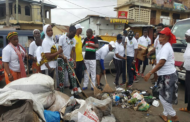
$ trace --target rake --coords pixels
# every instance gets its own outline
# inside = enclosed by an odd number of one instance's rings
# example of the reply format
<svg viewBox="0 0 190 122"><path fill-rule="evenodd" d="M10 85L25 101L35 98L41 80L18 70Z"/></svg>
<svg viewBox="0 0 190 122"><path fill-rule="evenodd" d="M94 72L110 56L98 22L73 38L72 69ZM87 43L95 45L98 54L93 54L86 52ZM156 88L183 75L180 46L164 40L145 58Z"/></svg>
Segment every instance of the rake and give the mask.
<svg viewBox="0 0 190 122"><path fill-rule="evenodd" d="M106 83L104 88L103 91L104 92L108 93L112 93L116 91L112 89L109 85L107 81L106 75L104 75Z"/></svg>
<svg viewBox="0 0 190 122"><path fill-rule="evenodd" d="M71 64L67 63L70 68L74 74L81 89L82 93L84 97L88 98L88 97L82 89L81 85L73 69L70 65Z"/></svg>
<svg viewBox="0 0 190 122"><path fill-rule="evenodd" d="M90 81L92 85L94 90L94 94L95 96L102 93L101 90L100 90L96 87L94 85L87 71L88 70L85 70L87 75L88 75Z"/></svg>

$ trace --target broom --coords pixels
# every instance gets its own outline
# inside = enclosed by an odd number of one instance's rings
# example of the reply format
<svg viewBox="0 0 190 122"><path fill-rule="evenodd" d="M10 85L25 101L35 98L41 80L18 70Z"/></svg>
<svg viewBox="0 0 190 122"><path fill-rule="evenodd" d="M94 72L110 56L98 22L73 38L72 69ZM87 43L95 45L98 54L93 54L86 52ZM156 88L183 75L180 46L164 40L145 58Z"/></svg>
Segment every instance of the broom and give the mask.
<svg viewBox="0 0 190 122"><path fill-rule="evenodd" d="M82 89L81 85L73 69L70 65L71 64L67 63L70 68L74 74L81 89L82 93L84 97L88 98L88 97Z"/></svg>
<svg viewBox="0 0 190 122"><path fill-rule="evenodd" d="M102 90L100 90L94 86L93 82L92 82L90 77L87 71L88 70L85 70L87 75L88 75L89 78L94 90L94 94L95 96L103 92L100 91Z"/></svg>
<svg viewBox="0 0 190 122"><path fill-rule="evenodd" d="M104 75L106 83L104 88L103 91L103 92L110 93L114 92L116 91L112 89L109 85L107 81L106 75Z"/></svg>

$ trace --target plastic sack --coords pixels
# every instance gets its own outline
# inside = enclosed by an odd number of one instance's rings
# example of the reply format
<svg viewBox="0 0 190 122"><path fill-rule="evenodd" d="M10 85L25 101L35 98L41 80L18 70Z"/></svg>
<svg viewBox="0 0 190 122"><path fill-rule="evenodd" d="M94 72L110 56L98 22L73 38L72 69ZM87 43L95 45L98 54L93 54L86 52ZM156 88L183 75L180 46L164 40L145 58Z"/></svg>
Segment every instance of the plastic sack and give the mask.
<svg viewBox="0 0 190 122"><path fill-rule="evenodd" d="M60 122L60 113L56 111L54 112L48 110L44 110L44 114L46 121L47 122Z"/></svg>
<svg viewBox="0 0 190 122"><path fill-rule="evenodd" d="M46 75L38 73L31 75L30 77L24 78L19 79L12 82L5 86L5 88L11 88L17 90L19 90L32 93L36 98L44 107L44 108L48 108L53 104L55 100L54 91L54 80L50 77Z"/></svg>
<svg viewBox="0 0 190 122"><path fill-rule="evenodd" d="M142 100L143 98L143 96L136 92L136 94L135 92L132 96L133 98L137 98L137 100Z"/></svg>
<svg viewBox="0 0 190 122"><path fill-rule="evenodd" d="M116 120L113 114L111 116L107 116L103 117L101 122L116 122Z"/></svg>
<svg viewBox="0 0 190 122"><path fill-rule="evenodd" d="M94 122L94 121L85 116L79 112L78 113L78 122Z"/></svg>
<svg viewBox="0 0 190 122"><path fill-rule="evenodd" d="M61 111L63 107L65 107L69 101L69 96L68 96L65 94L61 92L57 91L55 91L55 95L54 93L55 97L55 99L54 103L49 107L51 108L48 108L48 110L53 111Z"/></svg>

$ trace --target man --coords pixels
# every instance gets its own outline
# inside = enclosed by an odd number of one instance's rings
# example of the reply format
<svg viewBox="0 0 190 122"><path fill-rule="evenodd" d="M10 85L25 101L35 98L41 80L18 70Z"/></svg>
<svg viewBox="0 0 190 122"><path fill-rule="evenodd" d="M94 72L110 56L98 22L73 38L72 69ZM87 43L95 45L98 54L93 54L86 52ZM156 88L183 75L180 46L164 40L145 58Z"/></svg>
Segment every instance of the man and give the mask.
<svg viewBox="0 0 190 122"><path fill-rule="evenodd" d="M162 46L159 41L159 35L157 35L157 37L154 42L154 49L150 51L147 55L147 57L148 57L153 54L155 53L156 55L157 56ZM161 23L160 22L157 26L157 30L156 30L158 34L164 27L165 26ZM154 82L156 82L158 78L157 73L154 73ZM155 60L153 68L154 68L156 64L156 60Z"/></svg>
<svg viewBox="0 0 190 122"><path fill-rule="evenodd" d="M135 69L136 67L136 71L138 74L138 67L139 61L136 57ZM136 34L135 32L135 38L137 41L138 44L139 35L138 31ZM134 82L138 82L137 78L133 79L136 81Z"/></svg>
<svg viewBox="0 0 190 122"><path fill-rule="evenodd" d="M111 51L115 48L115 44L114 41L112 41L107 45L105 45L102 47L97 51L96 52L96 77L98 86L99 87L97 88L102 90L100 83L102 73L103 74L104 74L105 76L106 72L104 65L104 60L107 55L109 52L110 51Z"/></svg>
<svg viewBox="0 0 190 122"><path fill-rule="evenodd" d="M136 58L137 54L138 46L137 40L133 37L134 35L134 33L131 29L128 34L128 37L126 37L127 47L127 71L129 79L128 86L129 87L131 87L133 83L134 76L133 72L131 68L134 64L135 66Z"/></svg>
<svg viewBox="0 0 190 122"><path fill-rule="evenodd" d="M122 59L122 83L119 85L124 85L126 81L126 60ZM124 46L124 47L126 50L126 42L125 44L126 40L127 35L128 35L126 30L124 30L123 33L122 39L122 43ZM125 51L124 49L124 58L125 56L126 58Z"/></svg>
<svg viewBox="0 0 190 122"><path fill-rule="evenodd" d="M75 50L76 54L76 65L75 72L78 79L81 84L82 79L83 65L84 64L82 52L82 40L80 34L82 33L82 29L85 27L83 27L79 24L78 24L76 25L75 26L76 30L76 34L74 38L75 38L76 42ZM80 86L77 81L78 92L82 92L80 88Z"/></svg>
<svg viewBox="0 0 190 122"><path fill-rule="evenodd" d="M143 31L143 36L140 37L138 41L138 44L143 46L147 48L148 50L148 48L151 44L151 41L149 37L148 36L148 31L146 30ZM146 68L146 65L148 65L148 59L146 56L144 61L139 60L139 63L138 68L139 72L138 75L141 75L143 77L144 77L144 72ZM143 69L141 74L140 73L140 67L142 64L143 62Z"/></svg>
<svg viewBox="0 0 190 122"><path fill-rule="evenodd" d="M88 73L91 74L92 81L95 87L96 71L96 49L98 49L98 46L99 48L97 37L96 39L93 35L93 33L92 29L88 29L87 32L87 37L84 39L83 46L86 45L85 60L85 62L84 60L87 70ZM88 85L89 79L88 75L85 71L84 77L83 90L86 90ZM91 84L91 90L93 90L93 86Z"/></svg>
<svg viewBox="0 0 190 122"><path fill-rule="evenodd" d="M32 69L33 73L38 73L42 70L40 70L40 66L37 66L36 61L37 61L36 56L36 51L37 47L41 45L42 41L40 37L40 31L37 29L36 29L33 31L34 41L30 44L29 49L29 58L33 61L32 65Z"/></svg>
<svg viewBox="0 0 190 122"><path fill-rule="evenodd" d="M135 33L135 38L137 41L138 42L139 37L139 33L137 33L139 32Z"/></svg>
<svg viewBox="0 0 190 122"><path fill-rule="evenodd" d="M59 40L59 44L63 50L63 53L66 58L64 58L64 63L62 59L63 66L61 67L62 71L63 78L64 76L64 71L67 70L70 77L69 76L71 84L69 85L71 86L70 89L72 89L71 92L71 94L77 95L76 94L78 90L77 87L77 82L75 76L73 75L73 71L72 69L76 68L76 64L75 59L76 61L76 55L75 51L76 39L75 41L74 37L76 33L76 29L75 26L70 26L69 31L70 32L66 35L61 36ZM73 52L73 58L74 58L73 60L70 56L72 50ZM59 81L62 83L64 83L64 81ZM60 63L62 62L57 62ZM71 65L71 69L70 67Z"/></svg>

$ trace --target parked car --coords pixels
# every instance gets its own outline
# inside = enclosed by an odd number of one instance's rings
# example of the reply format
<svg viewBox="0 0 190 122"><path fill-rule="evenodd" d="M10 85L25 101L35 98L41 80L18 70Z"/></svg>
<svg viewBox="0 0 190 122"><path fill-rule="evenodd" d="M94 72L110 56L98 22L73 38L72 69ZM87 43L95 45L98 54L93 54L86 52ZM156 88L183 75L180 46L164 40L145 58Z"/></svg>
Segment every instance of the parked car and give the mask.
<svg viewBox="0 0 190 122"><path fill-rule="evenodd" d="M114 50L112 51L110 51L106 57L104 61L104 65L106 70L109 70L111 67L111 69L115 69L115 65L114 67L113 63L109 66L110 61L113 59L114 54ZM110 42L102 40L98 40L99 46L99 48L97 49L99 49L106 44L110 44L108 43ZM83 48L83 52L82 53L84 58L85 54L85 45Z"/></svg>

